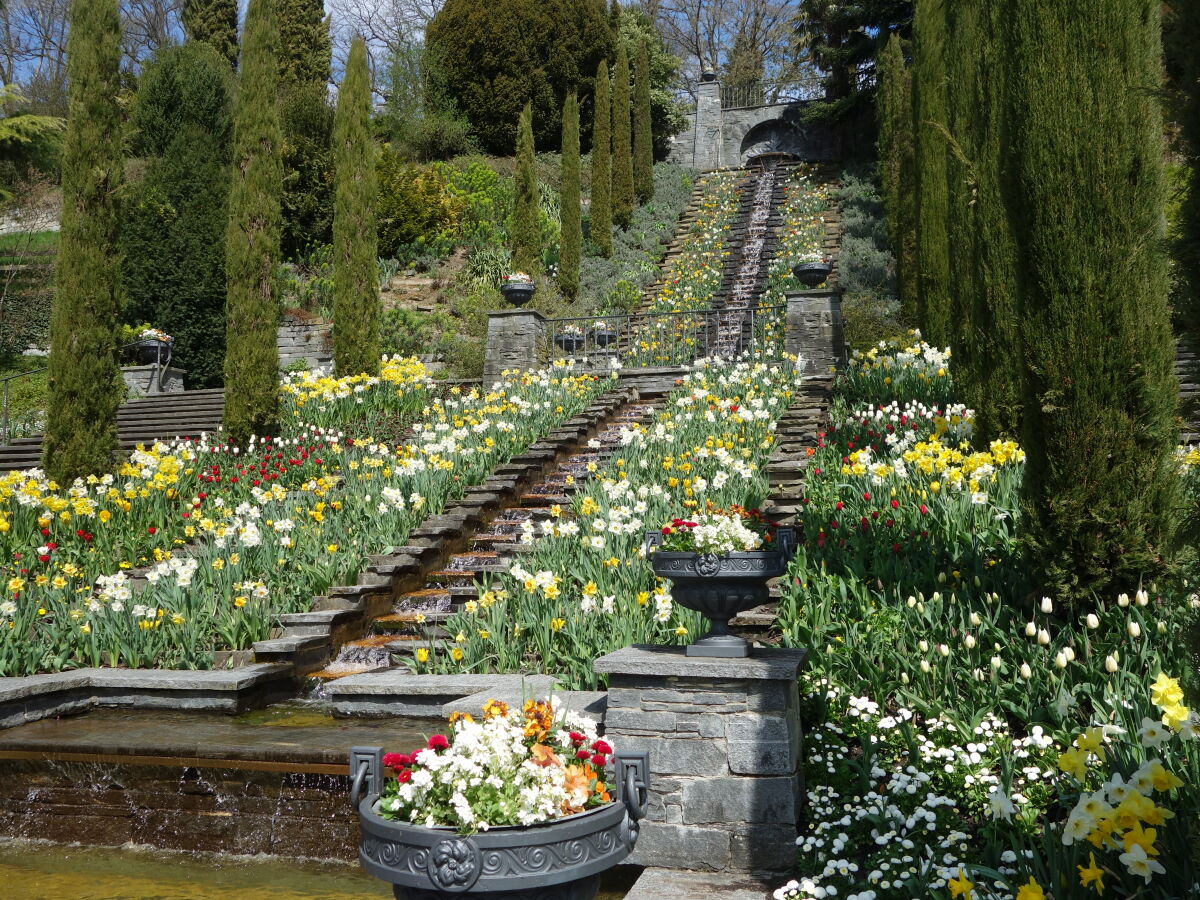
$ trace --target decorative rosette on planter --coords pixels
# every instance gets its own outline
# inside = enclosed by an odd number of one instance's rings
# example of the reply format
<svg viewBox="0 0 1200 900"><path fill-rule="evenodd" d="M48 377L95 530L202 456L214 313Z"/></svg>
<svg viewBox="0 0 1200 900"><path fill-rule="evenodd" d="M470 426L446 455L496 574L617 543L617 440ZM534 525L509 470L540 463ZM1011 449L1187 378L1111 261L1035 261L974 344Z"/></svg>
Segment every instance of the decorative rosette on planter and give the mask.
<svg viewBox="0 0 1200 900"><path fill-rule="evenodd" d="M794 532L790 529L773 527L755 510L735 509L728 512L717 510L695 516L695 520L676 519L659 531L646 531L645 549L651 558L654 575L672 581L671 596L675 603L703 614L710 622L710 632L685 649L688 656L738 658L750 656L750 644L730 631L728 623L735 615L769 602L768 580L784 575L794 547Z"/></svg>
<svg viewBox="0 0 1200 900"><path fill-rule="evenodd" d="M426 746L410 754L384 754L382 748L354 748L350 754L351 803L361 822L360 861L367 872L392 884L398 900L449 900L456 897L489 900L593 900L603 872L623 861L632 852L648 799L648 754L615 753L610 745L596 737L595 723L545 702L527 701L524 713L510 713L505 704L489 700L480 722L469 716L451 717L451 736L433 735ZM503 821L488 821L488 811L503 810Z"/></svg>
<svg viewBox="0 0 1200 900"><path fill-rule="evenodd" d="M503 276L502 283L500 289L506 300L514 306L522 306L531 300L536 290L536 285L532 277L527 273L518 271Z"/></svg>
<svg viewBox="0 0 1200 900"><path fill-rule="evenodd" d="M567 324L555 337L555 343L563 350L568 353L576 353L585 346L585 333L579 325Z"/></svg>
<svg viewBox="0 0 1200 900"><path fill-rule="evenodd" d="M802 262L792 267L793 274L805 287L815 288L826 282L832 270L830 263L824 259Z"/></svg>

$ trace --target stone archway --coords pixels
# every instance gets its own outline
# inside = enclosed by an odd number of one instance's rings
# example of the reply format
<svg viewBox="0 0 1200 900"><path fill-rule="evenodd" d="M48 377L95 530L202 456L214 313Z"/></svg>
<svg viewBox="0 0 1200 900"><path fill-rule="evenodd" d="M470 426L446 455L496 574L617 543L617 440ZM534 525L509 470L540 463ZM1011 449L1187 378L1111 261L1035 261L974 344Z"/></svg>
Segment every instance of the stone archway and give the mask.
<svg viewBox="0 0 1200 900"><path fill-rule="evenodd" d="M782 118L771 118L753 125L743 136L739 151L739 164L743 165L756 157L766 155L780 155L803 156L806 142L800 129L794 124Z"/></svg>

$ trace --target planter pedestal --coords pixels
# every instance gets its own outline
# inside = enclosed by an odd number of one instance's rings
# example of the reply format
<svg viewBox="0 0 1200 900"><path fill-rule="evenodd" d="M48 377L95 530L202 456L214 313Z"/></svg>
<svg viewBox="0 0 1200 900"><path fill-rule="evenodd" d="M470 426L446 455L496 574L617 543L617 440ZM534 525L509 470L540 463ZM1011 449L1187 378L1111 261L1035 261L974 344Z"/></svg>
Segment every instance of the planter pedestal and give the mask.
<svg viewBox="0 0 1200 900"><path fill-rule="evenodd" d="M185 370L167 365L160 370L157 365L124 366L121 368L122 376L131 397L168 393L177 393L185 390L184 383Z"/></svg>

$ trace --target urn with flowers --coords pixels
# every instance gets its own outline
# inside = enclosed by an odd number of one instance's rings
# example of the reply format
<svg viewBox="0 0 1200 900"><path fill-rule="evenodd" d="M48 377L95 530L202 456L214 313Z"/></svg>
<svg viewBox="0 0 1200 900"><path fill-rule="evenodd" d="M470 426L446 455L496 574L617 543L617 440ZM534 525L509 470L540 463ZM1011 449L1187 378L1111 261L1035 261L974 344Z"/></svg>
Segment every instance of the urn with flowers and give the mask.
<svg viewBox="0 0 1200 900"><path fill-rule="evenodd" d="M360 861L367 872L392 884L397 900L448 900L455 897L488 900L589 900L597 894L602 873L625 859L634 847L647 800L648 755L617 753L609 743L597 737L595 722L560 708L556 701L528 701L520 712L494 700L485 704L482 716L453 715L447 735L437 734L411 753L384 753L382 748L355 748L351 751L352 805L361 820Z"/></svg>
<svg viewBox="0 0 1200 900"><path fill-rule="evenodd" d="M793 530L775 527L757 510L733 506L726 510L711 508L691 519L676 518L659 530L646 532L645 548L657 576L672 581L671 598L683 607L700 612L710 621L710 631L685 649L687 656L738 658L749 656L750 644L730 631L729 622L735 615L769 602L768 580L783 575L794 547Z"/></svg>
<svg viewBox="0 0 1200 900"><path fill-rule="evenodd" d="M507 301L515 306L522 306L531 300L536 290L536 285L532 276L522 271L516 271L503 276L500 291Z"/></svg>

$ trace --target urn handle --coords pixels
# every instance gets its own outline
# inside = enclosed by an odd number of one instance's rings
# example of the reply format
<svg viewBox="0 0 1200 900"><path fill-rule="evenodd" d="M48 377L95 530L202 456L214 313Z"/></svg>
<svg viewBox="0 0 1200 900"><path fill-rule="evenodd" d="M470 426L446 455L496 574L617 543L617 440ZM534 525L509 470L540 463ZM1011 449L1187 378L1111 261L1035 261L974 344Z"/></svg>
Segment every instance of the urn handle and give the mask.
<svg viewBox="0 0 1200 900"><path fill-rule="evenodd" d="M796 545L795 534L795 529L788 527L784 527L776 530L776 540L779 548L785 557L791 557L795 550Z"/></svg>
<svg viewBox="0 0 1200 900"><path fill-rule="evenodd" d="M630 818L635 822L641 820L647 812L648 805L649 751L631 752L618 751L615 757L617 769L616 776L617 800L625 804Z"/></svg>
<svg viewBox="0 0 1200 900"><path fill-rule="evenodd" d="M657 550L662 545L662 532L658 530L646 530L643 548L646 556L649 556L653 550Z"/></svg>
<svg viewBox="0 0 1200 900"><path fill-rule="evenodd" d="M379 792L382 788L382 763L383 747L353 747L350 753L350 775L353 779L350 794L350 802L353 810L357 812L363 798Z"/></svg>

